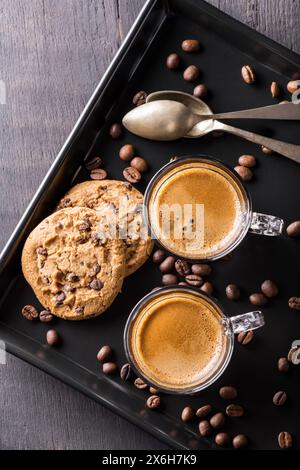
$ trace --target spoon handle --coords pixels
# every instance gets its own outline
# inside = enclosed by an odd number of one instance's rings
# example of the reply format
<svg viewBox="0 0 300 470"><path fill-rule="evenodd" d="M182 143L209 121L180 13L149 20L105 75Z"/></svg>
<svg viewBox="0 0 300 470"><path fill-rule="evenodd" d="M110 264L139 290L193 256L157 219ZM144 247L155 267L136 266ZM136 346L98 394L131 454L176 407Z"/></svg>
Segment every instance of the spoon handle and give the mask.
<svg viewBox="0 0 300 470"><path fill-rule="evenodd" d="M224 124L220 122L215 122L214 130L221 130L238 136L252 142L266 147L300 164L300 145L296 145L270 138L251 132L231 126Z"/></svg>
<svg viewBox="0 0 300 470"><path fill-rule="evenodd" d="M281 105L278 104L262 107L245 110L230 112L214 114L211 116L207 116L207 118L220 119L240 119L238 118L250 119L254 118L259 119L267 119L290 120L300 120L300 104L294 104L293 102L289 102ZM206 116L203 117L206 118Z"/></svg>

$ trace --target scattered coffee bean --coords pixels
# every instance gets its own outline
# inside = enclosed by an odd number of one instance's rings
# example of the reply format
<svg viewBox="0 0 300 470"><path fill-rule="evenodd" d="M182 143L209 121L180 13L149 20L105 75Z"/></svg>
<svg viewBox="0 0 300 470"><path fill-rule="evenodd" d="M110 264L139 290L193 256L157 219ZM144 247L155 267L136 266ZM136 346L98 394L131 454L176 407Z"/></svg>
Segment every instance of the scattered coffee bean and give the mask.
<svg viewBox="0 0 300 470"><path fill-rule="evenodd" d="M223 426L225 422L225 417L223 413L219 412L220 413L216 413L210 420L210 425L215 429L219 428Z"/></svg>
<svg viewBox="0 0 300 470"><path fill-rule="evenodd" d="M135 156L131 161L130 165L141 173L143 173L147 171L149 167L147 161L142 158L138 156Z"/></svg>
<svg viewBox="0 0 300 470"><path fill-rule="evenodd" d="M286 392L282 391L277 391L273 397L273 404L276 406L283 406L285 403L287 399L287 395Z"/></svg>
<svg viewBox="0 0 300 470"><path fill-rule="evenodd" d="M216 433L215 439L215 443L220 446L224 447L230 444L230 438L228 434L224 432L222 432L217 434Z"/></svg>
<svg viewBox="0 0 300 470"><path fill-rule="evenodd" d="M296 362L299 363L298 360L299 359L300 361L300 346L295 346L291 348L288 353L288 357L287 357L289 362L297 364L296 363Z"/></svg>
<svg viewBox="0 0 300 470"><path fill-rule="evenodd" d="M243 434L239 434L234 437L232 443L234 448L237 449L245 448L248 444L248 438Z"/></svg>
<svg viewBox="0 0 300 470"><path fill-rule="evenodd" d="M116 140L120 138L122 134L123 130L121 124L117 123L115 123L111 125L109 132L112 139Z"/></svg>
<svg viewBox="0 0 300 470"><path fill-rule="evenodd" d="M146 92L144 91L138 91L134 96L132 101L134 105L139 106L140 106L146 103L147 96L148 96Z"/></svg>
<svg viewBox="0 0 300 470"><path fill-rule="evenodd" d="M238 300L240 297L240 291L239 287L235 284L230 284L226 287L225 294L226 292L226 297L230 300Z"/></svg>
<svg viewBox="0 0 300 470"><path fill-rule="evenodd" d="M159 407L161 399L160 398L158 395L152 395L147 399L146 403L148 408L151 409L155 409Z"/></svg>
<svg viewBox="0 0 300 470"><path fill-rule="evenodd" d="M101 280L97 279L93 279L89 285L90 288L94 290L99 291L103 288L103 282L102 284Z"/></svg>
<svg viewBox="0 0 300 470"><path fill-rule="evenodd" d="M50 329L52 330L48 330L46 334L46 339L49 346L54 346L58 344L59 342L59 336L56 330L54 329Z"/></svg>
<svg viewBox="0 0 300 470"><path fill-rule="evenodd" d="M280 88L277 82L273 81L270 88L271 94L273 98L278 98L280 94Z"/></svg>
<svg viewBox="0 0 300 470"><path fill-rule="evenodd" d="M245 345L249 344L253 339L254 338L254 334L252 330L250 331L248 331L240 332L237 337L237 340L240 344Z"/></svg>
<svg viewBox="0 0 300 470"><path fill-rule="evenodd" d="M291 448L293 444L293 440L292 435L288 432L280 432L278 436L278 443L280 448L282 449L286 449Z"/></svg>
<svg viewBox="0 0 300 470"><path fill-rule="evenodd" d="M202 437L206 437L210 436L212 432L212 428L210 424L207 420L202 420L204 421L200 421L199 426L199 432Z"/></svg>
<svg viewBox="0 0 300 470"><path fill-rule="evenodd" d="M288 236L291 237L299 237L300 235L300 220L292 222L287 228L286 231Z"/></svg>
<svg viewBox="0 0 300 470"><path fill-rule="evenodd" d="M134 386L137 388L141 390L144 390L148 388L148 385L140 378L136 378L134 382Z"/></svg>
<svg viewBox="0 0 300 470"><path fill-rule="evenodd" d="M153 253L152 260L155 264L161 264L164 260L166 256L165 252L161 249L158 249Z"/></svg>
<svg viewBox="0 0 300 470"><path fill-rule="evenodd" d="M86 169L89 171L96 169L100 167L102 163L102 159L98 156L95 157L87 161L85 165Z"/></svg>
<svg viewBox="0 0 300 470"><path fill-rule="evenodd" d="M255 75L253 68L249 65L244 65L241 70L241 71L242 78L246 84L252 84L254 83L256 78Z"/></svg>
<svg viewBox="0 0 300 470"><path fill-rule="evenodd" d="M183 277L190 274L191 270L189 263L185 260L181 259L177 259L175 263L175 268L178 274Z"/></svg>
<svg viewBox="0 0 300 470"><path fill-rule="evenodd" d="M238 161L239 165L250 168L254 167L256 164L256 158L252 155L245 154L240 156Z"/></svg>
<svg viewBox="0 0 300 470"><path fill-rule="evenodd" d="M51 312L48 310L42 310L39 314L39 318L41 322L46 323L51 322L53 320L53 316Z"/></svg>
<svg viewBox="0 0 300 470"><path fill-rule="evenodd" d="M209 403L208 405L204 405L199 408L198 409L196 412L196 416L199 418L204 418L212 411L212 407Z"/></svg>
<svg viewBox="0 0 300 470"><path fill-rule="evenodd" d="M131 144L124 144L126 145L122 146L119 152L119 156L122 161L130 161L134 156L135 151L133 145Z"/></svg>
<svg viewBox="0 0 300 470"><path fill-rule="evenodd" d="M130 167L125 168L123 171L123 175L125 179L129 182L133 184L138 183L141 179L141 174L137 169L130 166Z"/></svg>
<svg viewBox="0 0 300 470"><path fill-rule="evenodd" d="M207 86L203 84L199 84L194 88L193 95L196 97L201 99L207 96L208 92Z"/></svg>
<svg viewBox="0 0 300 470"><path fill-rule="evenodd" d="M190 274L185 277L185 281L190 285L195 287L199 287L203 284L203 280L201 276L194 274Z"/></svg>
<svg viewBox="0 0 300 470"><path fill-rule="evenodd" d="M103 374L107 375L111 375L115 373L117 370L117 364L113 362L104 362L102 366L102 370Z"/></svg>
<svg viewBox="0 0 300 470"><path fill-rule="evenodd" d="M160 264L159 268L162 273L165 274L170 273L174 267L175 263L175 257L171 256L167 256L164 261Z"/></svg>
<svg viewBox="0 0 300 470"><path fill-rule="evenodd" d="M271 298L275 297L277 296L279 291L277 285L271 280L266 280L262 283L261 288L262 292L266 297Z"/></svg>
<svg viewBox="0 0 300 470"><path fill-rule="evenodd" d="M103 180L107 178L107 174L106 170L98 168L93 170L92 170L90 174L90 178L93 180Z"/></svg>
<svg viewBox="0 0 300 470"><path fill-rule="evenodd" d="M244 415L244 410L242 406L237 404L231 404L226 407L226 412L227 416L232 417L240 417Z"/></svg>
<svg viewBox="0 0 300 470"><path fill-rule="evenodd" d="M200 43L199 40L193 39L187 39L183 41L181 46L183 51L186 52L190 53L199 51L200 47Z"/></svg>
<svg viewBox="0 0 300 470"><path fill-rule="evenodd" d="M192 420L194 416L194 411L189 405L182 410L181 416L181 420L184 422L188 422Z"/></svg>
<svg viewBox="0 0 300 470"><path fill-rule="evenodd" d="M132 375L132 370L130 364L126 363L121 367L120 374L120 378L124 381L129 381Z"/></svg>
<svg viewBox="0 0 300 470"><path fill-rule="evenodd" d="M282 357L278 359L278 371L283 373L287 373L289 369L289 363L287 358L286 357Z"/></svg>
<svg viewBox="0 0 300 470"><path fill-rule="evenodd" d="M103 363L106 362L112 357L113 353L111 346L107 345L103 345L105 346L102 346L97 354L97 360Z"/></svg>
<svg viewBox="0 0 300 470"><path fill-rule="evenodd" d="M292 94L296 92L300 87L297 80L291 80L293 81L289 81L287 85L287 90Z"/></svg>
<svg viewBox="0 0 300 470"><path fill-rule="evenodd" d="M296 310L300 310L300 297L292 297L288 300L288 304L289 308Z"/></svg>
<svg viewBox="0 0 300 470"><path fill-rule="evenodd" d="M149 386L149 392L153 395L157 395L158 394L158 390L155 388L151 386L150 388Z"/></svg>
<svg viewBox="0 0 300 470"><path fill-rule="evenodd" d="M162 283L164 286L175 285L178 283L178 279L176 275L172 274L164 274L162 277Z"/></svg>
<svg viewBox="0 0 300 470"><path fill-rule="evenodd" d="M266 296L262 293L254 293L249 296L249 300L252 305L258 306L262 306L266 304L267 300Z"/></svg>
<svg viewBox="0 0 300 470"><path fill-rule="evenodd" d="M213 287L212 283L208 281L206 281L200 288L202 291L210 295L214 294L213 293L214 288Z"/></svg>
<svg viewBox="0 0 300 470"><path fill-rule="evenodd" d="M274 153L274 151L265 146L261 146L261 149L264 154L270 155Z"/></svg>
<svg viewBox="0 0 300 470"><path fill-rule="evenodd" d="M250 168L244 166L238 165L233 169L239 174L239 175L244 182L248 182L252 180L253 176L253 173Z"/></svg>
<svg viewBox="0 0 300 470"><path fill-rule="evenodd" d="M167 57L166 62L166 67L170 70L175 70L179 68L181 60L180 59L179 55L176 53L172 53Z"/></svg>
<svg viewBox="0 0 300 470"><path fill-rule="evenodd" d="M220 388L219 393L220 397L227 400L236 398L238 394L236 388L232 386L224 386Z"/></svg>
<svg viewBox="0 0 300 470"><path fill-rule="evenodd" d="M195 65L191 65L187 67L184 72L183 75L184 80L191 82L195 81L199 76L200 72L199 68Z"/></svg>
<svg viewBox="0 0 300 470"><path fill-rule="evenodd" d="M201 276L207 276L211 275L212 271L212 267L208 264L193 264L191 267L192 273Z"/></svg>
<svg viewBox="0 0 300 470"><path fill-rule="evenodd" d="M37 310L34 306L30 305L25 305L22 309L21 314L22 312L23 317L30 321L39 317L39 314Z"/></svg>

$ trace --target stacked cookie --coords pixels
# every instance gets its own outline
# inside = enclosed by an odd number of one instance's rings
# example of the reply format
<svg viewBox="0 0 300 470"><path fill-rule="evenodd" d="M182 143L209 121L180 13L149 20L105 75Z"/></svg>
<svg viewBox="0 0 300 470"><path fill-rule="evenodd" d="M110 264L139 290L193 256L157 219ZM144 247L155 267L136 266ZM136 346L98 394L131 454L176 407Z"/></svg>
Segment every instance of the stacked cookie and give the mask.
<svg viewBox="0 0 300 470"><path fill-rule="evenodd" d="M109 307L121 289L124 277L133 273L146 261L152 251L153 243L146 231L142 215L143 195L129 184L119 181L106 180L108 181L88 181L77 185L70 190L58 204L56 212L41 222L28 237L22 253L22 268L25 277L43 306L59 317L70 320L81 320L100 315Z"/></svg>

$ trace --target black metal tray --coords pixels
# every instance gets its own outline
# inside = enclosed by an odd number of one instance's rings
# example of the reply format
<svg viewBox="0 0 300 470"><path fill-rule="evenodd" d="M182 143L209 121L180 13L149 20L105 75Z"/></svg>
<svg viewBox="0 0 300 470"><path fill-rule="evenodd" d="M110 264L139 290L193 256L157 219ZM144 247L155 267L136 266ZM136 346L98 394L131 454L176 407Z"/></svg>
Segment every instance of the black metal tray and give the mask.
<svg viewBox="0 0 300 470"><path fill-rule="evenodd" d="M20 253L26 236L43 217L49 214L60 197L73 183L89 178L82 164L85 159L100 154L111 178L121 179L124 166L117 156L120 145L130 141L151 165L151 170L140 186L143 191L150 176L174 155L205 153L217 157L233 167L241 153L252 153L259 159L254 181L248 185L254 201L254 209L280 216L287 222L299 218L300 194L299 188L300 166L280 156L265 156L255 145L228 135L218 138L208 136L198 140L185 140L167 143L150 142L125 133L120 141L112 141L108 135L108 126L119 119L132 107L131 99L135 92L143 89L149 92L161 89L176 89L192 93L193 86L183 81L181 72L170 72L165 67L165 58L171 51L180 51L181 40L191 37L198 37L203 44L203 52L192 56L183 54L185 64L196 62L203 71L201 81L207 83L211 92L208 102L216 112L266 105L273 102L268 89L272 80L278 81L284 91L287 80L300 70L299 56L244 26L200 0L150 0L146 4L123 45L96 90L63 148L45 178L1 255L0 274L0 338L5 341L7 350L71 385L135 423L176 449L215 449L212 441L197 437L197 422L184 426L180 421L180 411L186 403L196 407L209 401L220 411L226 406L218 397L217 389L223 384L235 384L240 392L238 401L246 407L245 417L228 423L227 428L230 433L244 432L251 438L250 449L277 449L277 433L286 429L299 438L300 405L299 396L300 371L295 368L288 374L279 374L276 368L277 358L287 353L293 340L300 336L300 314L287 308L287 297L300 294L298 268L300 261L299 243L285 237L271 238L248 235L229 262L214 262L213 282L216 287L216 294L230 315L250 310L246 295L257 290L263 279L274 278L280 286L280 296L265 307L266 327L258 331L252 344L247 347L236 346L232 362L219 382L197 397L163 396L163 410L154 412L146 410L144 404L146 394L119 379L102 376L95 356L100 345L110 343L116 351L119 365L125 360L122 342L123 328L130 310L142 296L160 283L159 271L149 260L138 273L125 280L123 291L106 314L94 320L77 323L57 321L56 325L64 342L56 351L45 346L46 325L25 321L20 314L23 304L38 302L20 272ZM299 124L295 123L255 122L240 121L235 124L278 138L300 144ZM232 304L224 298L224 287L229 282L237 282L244 290L243 299ZM258 83L247 87L240 78L241 65L251 63L257 72ZM288 406L277 408L272 403L273 392L283 389L289 392Z"/></svg>

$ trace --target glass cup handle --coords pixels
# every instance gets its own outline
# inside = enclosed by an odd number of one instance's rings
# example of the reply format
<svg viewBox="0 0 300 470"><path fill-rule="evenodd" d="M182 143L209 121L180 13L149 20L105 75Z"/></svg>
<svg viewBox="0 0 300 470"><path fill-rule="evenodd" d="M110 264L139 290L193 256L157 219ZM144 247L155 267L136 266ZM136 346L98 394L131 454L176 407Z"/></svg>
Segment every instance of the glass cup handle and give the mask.
<svg viewBox="0 0 300 470"><path fill-rule="evenodd" d="M232 330L235 335L241 332L252 330L262 327L265 323L264 317L261 311L254 311L232 317L228 319Z"/></svg>
<svg viewBox="0 0 300 470"><path fill-rule="evenodd" d="M261 214L262 213L253 212L249 232L261 235L272 236L277 236L282 234L284 223L282 219L271 215Z"/></svg>

